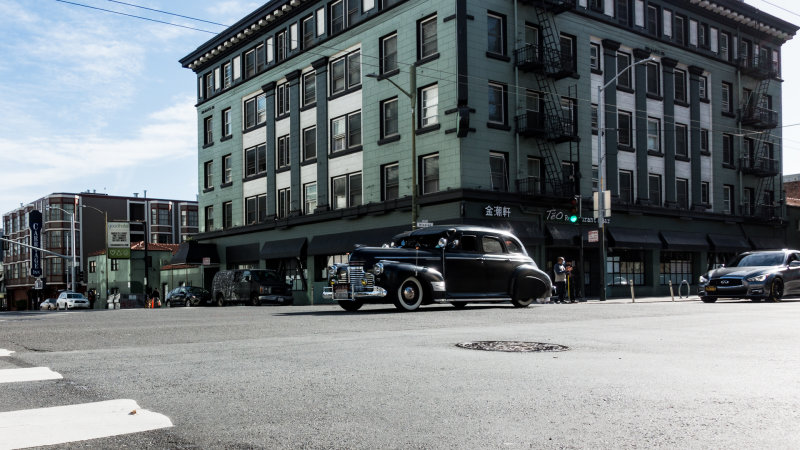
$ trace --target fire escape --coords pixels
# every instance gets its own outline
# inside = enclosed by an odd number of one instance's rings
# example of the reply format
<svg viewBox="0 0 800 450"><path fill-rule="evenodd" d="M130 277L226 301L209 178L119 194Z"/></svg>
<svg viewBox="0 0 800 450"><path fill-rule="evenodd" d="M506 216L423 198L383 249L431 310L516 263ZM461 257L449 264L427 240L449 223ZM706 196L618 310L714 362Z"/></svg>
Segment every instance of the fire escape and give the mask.
<svg viewBox="0 0 800 450"><path fill-rule="evenodd" d="M530 186L521 190L540 195L546 191L553 196L568 197L576 194L576 179L579 169L572 160L573 150L572 146L577 140L576 106L574 101L577 91L576 86L570 86L567 98L562 98L557 91L555 82L577 72L576 62L572 47L562 49L560 36L555 23L555 16L575 7L575 0L521 0L521 3L534 7L536 15L539 33L538 42L525 44L515 50L515 63L521 71L534 74L536 78L538 98L533 106L515 117L516 132L524 137L534 138L544 163L545 181L540 192L534 192ZM566 172L558 155L557 144L570 142L570 169Z"/></svg>
<svg viewBox="0 0 800 450"><path fill-rule="evenodd" d="M769 220L781 217L774 196L775 177L781 173L780 162L776 158L774 153L775 139L771 132L779 125L778 112L772 109L771 98L768 94L771 80L778 75L778 66L770 59L768 51L749 53L749 46L741 49L736 63L742 75L743 92L740 113L740 123L746 135L739 167L743 174L753 175L758 178L758 184L754 196L742 211L743 215L756 217ZM755 85L752 89L747 87Z"/></svg>

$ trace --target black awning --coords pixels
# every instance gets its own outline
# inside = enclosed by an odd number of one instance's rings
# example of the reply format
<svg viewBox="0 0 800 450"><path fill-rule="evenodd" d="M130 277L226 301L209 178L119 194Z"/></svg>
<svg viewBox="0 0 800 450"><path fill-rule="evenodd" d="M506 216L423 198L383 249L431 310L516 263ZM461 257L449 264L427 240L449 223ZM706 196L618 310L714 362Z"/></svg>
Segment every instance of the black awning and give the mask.
<svg viewBox="0 0 800 450"><path fill-rule="evenodd" d="M753 248L757 250L767 250L782 249L787 247L784 239L775 237L761 236L751 236L749 239L752 244Z"/></svg>
<svg viewBox="0 0 800 450"><path fill-rule="evenodd" d="M661 248L663 245L656 230L648 229L643 229L623 228L617 227L613 228L609 227L608 232L611 239L610 247L637 249L654 249Z"/></svg>
<svg viewBox="0 0 800 450"><path fill-rule="evenodd" d="M308 245L307 251L308 255L331 255L344 254L353 250L356 245L379 246L390 241L396 235L404 231L408 231L407 227L402 226L398 227L390 227L375 229L325 235L314 236Z"/></svg>
<svg viewBox="0 0 800 450"><path fill-rule="evenodd" d="M668 250L683 251L701 251L711 249L705 233L670 231L662 231L660 234L665 243Z"/></svg>
<svg viewBox="0 0 800 450"><path fill-rule="evenodd" d="M551 238L551 244L554 246L573 246L577 245L577 239L579 235L579 229L577 225L567 224L547 224L546 228Z"/></svg>
<svg viewBox="0 0 800 450"><path fill-rule="evenodd" d="M273 259L296 258L302 257L305 251L307 244L307 240L304 236L300 238L288 239L270 242L265 243L260 252L261 259Z"/></svg>
<svg viewBox="0 0 800 450"><path fill-rule="evenodd" d="M249 263L256 262L260 259L258 243L253 243L249 244L246 244L226 247L226 262L229 266L232 263Z"/></svg>
<svg viewBox="0 0 800 450"><path fill-rule="evenodd" d="M721 234L709 234L708 237L714 251L719 252L737 252L751 249L751 247L747 240L740 234L735 235Z"/></svg>
<svg viewBox="0 0 800 450"><path fill-rule="evenodd" d="M203 244L196 241L185 241L179 245L178 251L174 254L169 264L202 264L204 258L209 258L211 264L219 264L220 261L215 244Z"/></svg>

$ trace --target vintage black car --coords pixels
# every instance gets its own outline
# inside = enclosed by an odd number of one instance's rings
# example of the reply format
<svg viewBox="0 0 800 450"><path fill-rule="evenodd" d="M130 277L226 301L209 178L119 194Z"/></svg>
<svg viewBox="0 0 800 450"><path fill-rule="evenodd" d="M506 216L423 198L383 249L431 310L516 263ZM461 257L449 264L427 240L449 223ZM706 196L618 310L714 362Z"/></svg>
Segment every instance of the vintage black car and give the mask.
<svg viewBox="0 0 800 450"><path fill-rule="evenodd" d="M470 302L495 302L510 301L515 307L527 307L536 299L549 297L552 292L552 284L547 274L540 270L517 238L508 231L464 225L449 226L434 226L400 234L383 247L358 247L350 253L348 264L331 265L328 269L328 285L323 292L323 298L335 300L346 311L356 311L365 303L393 303L399 311L414 311L424 304L449 303L460 309Z"/></svg>
<svg viewBox="0 0 800 450"><path fill-rule="evenodd" d="M758 302L764 300L778 301L785 296L795 296L800 295L800 251L783 249L779 250L746 252L739 255L723 267L711 271L701 276L699 280L699 296L703 302L711 303L720 298L744 298Z"/></svg>

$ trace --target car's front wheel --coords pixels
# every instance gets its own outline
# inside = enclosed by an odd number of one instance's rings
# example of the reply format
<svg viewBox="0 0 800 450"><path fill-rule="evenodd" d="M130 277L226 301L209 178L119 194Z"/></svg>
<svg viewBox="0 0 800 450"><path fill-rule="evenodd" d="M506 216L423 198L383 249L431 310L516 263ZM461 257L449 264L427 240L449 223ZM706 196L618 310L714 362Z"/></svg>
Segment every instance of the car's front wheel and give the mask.
<svg viewBox="0 0 800 450"><path fill-rule="evenodd" d="M771 284L769 296L769 300L773 302L778 302L782 299L784 291L784 286L783 282L781 278L775 278Z"/></svg>
<svg viewBox="0 0 800 450"><path fill-rule="evenodd" d="M516 299L516 298L512 300L512 303L514 307L522 308L527 307L531 304L532 304L534 300L533 298L523 299Z"/></svg>
<svg viewBox="0 0 800 450"><path fill-rule="evenodd" d="M718 299L710 297L706 296L702 296L700 297L703 303L713 303Z"/></svg>
<svg viewBox="0 0 800 450"><path fill-rule="evenodd" d="M417 310L422 303L424 295L422 286L419 280L414 277L408 277L400 285L397 290L394 302L397 309L404 312Z"/></svg>
<svg viewBox="0 0 800 450"><path fill-rule="evenodd" d="M219 294L216 299L216 306L221 307L225 305L225 301L223 295L221 294Z"/></svg>
<svg viewBox="0 0 800 450"><path fill-rule="evenodd" d="M363 306L363 302L352 300L354 301L338 301L339 306L343 309L349 312L354 312L358 310Z"/></svg>
<svg viewBox="0 0 800 450"><path fill-rule="evenodd" d="M251 293L250 304L252 306L260 306L261 302L257 294L253 293L252 295Z"/></svg>

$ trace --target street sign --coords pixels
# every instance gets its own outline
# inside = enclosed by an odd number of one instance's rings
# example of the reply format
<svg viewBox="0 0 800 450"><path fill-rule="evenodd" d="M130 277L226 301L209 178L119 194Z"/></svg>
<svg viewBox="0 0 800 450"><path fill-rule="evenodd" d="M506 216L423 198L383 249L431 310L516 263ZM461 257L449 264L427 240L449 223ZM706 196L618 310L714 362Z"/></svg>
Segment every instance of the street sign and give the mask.
<svg viewBox="0 0 800 450"><path fill-rule="evenodd" d="M589 230L588 233L588 242L593 243L599 242L599 237L598 230Z"/></svg>
<svg viewBox="0 0 800 450"><path fill-rule="evenodd" d="M41 252L37 249L41 249L41 239L42 215L40 211L36 210L29 211L28 223L31 231L30 238L30 245L35 248L31 249L30 272L31 277L42 277Z"/></svg>
<svg viewBox="0 0 800 450"><path fill-rule="evenodd" d="M108 222L108 233L107 240L108 244L107 255L109 259L130 259L130 222Z"/></svg>
<svg viewBox="0 0 800 450"><path fill-rule="evenodd" d="M205 266L209 266L211 263L211 258L209 257L203 257L202 261L202 265Z"/></svg>
<svg viewBox="0 0 800 450"><path fill-rule="evenodd" d="M433 223L432 223L425 219L422 220L417 222L417 228L425 228L433 226Z"/></svg>

